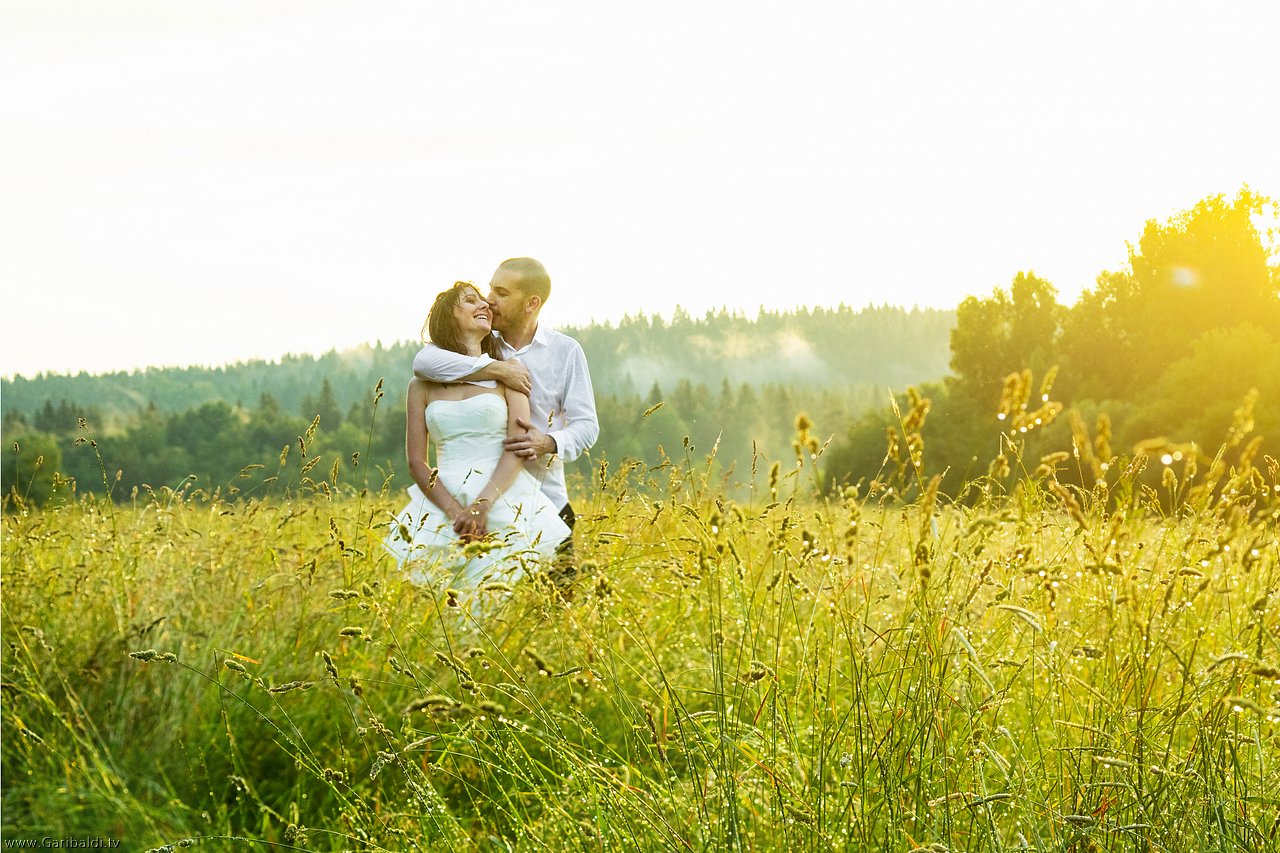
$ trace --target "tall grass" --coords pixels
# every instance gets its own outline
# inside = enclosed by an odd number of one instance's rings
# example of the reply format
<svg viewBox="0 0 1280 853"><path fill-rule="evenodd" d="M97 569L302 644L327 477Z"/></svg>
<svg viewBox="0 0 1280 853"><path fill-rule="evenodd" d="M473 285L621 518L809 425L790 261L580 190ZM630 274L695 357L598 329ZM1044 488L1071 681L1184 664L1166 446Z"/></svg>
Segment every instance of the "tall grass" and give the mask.
<svg viewBox="0 0 1280 853"><path fill-rule="evenodd" d="M1175 476L1162 494L1141 485L1135 460L1118 460L1091 493L1058 485L1059 459L973 484L968 502L951 502L923 472L918 415L903 416L904 461L878 482L841 493L818 490L820 450L801 421L794 460L749 475L743 492L691 448L658 466L601 464L577 490L576 548L583 578L568 596L536 570L517 585L475 591L410 587L378 544L399 497L343 482L336 461L324 485L293 474L294 491L256 497L164 490L117 505L89 497L45 512L21 507L3 520L3 831L6 838L105 836L145 848L365 850L1261 850L1276 847L1280 818L1278 629L1280 494L1275 460L1255 464L1239 441L1204 471Z"/></svg>

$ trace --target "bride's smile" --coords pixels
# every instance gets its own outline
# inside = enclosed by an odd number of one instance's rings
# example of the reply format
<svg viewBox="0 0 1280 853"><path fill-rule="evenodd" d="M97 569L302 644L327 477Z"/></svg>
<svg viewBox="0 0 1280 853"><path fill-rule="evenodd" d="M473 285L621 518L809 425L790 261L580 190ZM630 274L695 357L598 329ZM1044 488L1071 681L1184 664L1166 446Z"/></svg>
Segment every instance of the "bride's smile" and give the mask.
<svg viewBox="0 0 1280 853"><path fill-rule="evenodd" d="M455 308L455 316L460 331L478 333L482 336L489 333L492 329L492 312L488 304L478 292L472 288L467 288L461 295Z"/></svg>

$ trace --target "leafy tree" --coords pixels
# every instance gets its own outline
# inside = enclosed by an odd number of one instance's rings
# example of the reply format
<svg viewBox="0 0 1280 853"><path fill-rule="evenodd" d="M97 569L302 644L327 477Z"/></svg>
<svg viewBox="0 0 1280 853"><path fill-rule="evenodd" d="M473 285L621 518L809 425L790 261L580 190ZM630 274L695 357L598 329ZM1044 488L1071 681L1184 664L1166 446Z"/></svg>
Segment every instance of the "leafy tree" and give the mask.
<svg viewBox="0 0 1280 853"><path fill-rule="evenodd" d="M1231 200L1220 194L1205 199L1165 222L1148 221L1137 244L1129 247L1129 270L1101 275L1094 290L1084 294L1066 325L1063 343L1066 379L1080 395L1101 399L1130 399L1154 383L1170 362L1189 354L1193 342L1210 329L1231 327L1248 321L1274 336L1280 335L1280 278L1253 220L1277 203L1244 188Z"/></svg>
<svg viewBox="0 0 1280 853"><path fill-rule="evenodd" d="M968 477L982 473L980 462L998 452L989 415L1008 375L1026 370L1041 377L1052 364L1063 364L1055 394L1094 416L1108 412L1115 428L1111 442L1120 454L1157 435L1199 444L1211 454L1246 395L1256 388L1261 401L1255 423L1260 433L1280 432L1276 409L1280 394L1280 266L1256 229L1256 216L1278 205L1245 188L1232 201L1219 194L1164 222L1148 221L1137 244L1130 247L1128 270L1101 273L1094 288L1068 310L1057 305L1052 287L1030 274L1018 274L1008 292L997 289L989 299L969 298L960 305L951 342L954 379L930 392L935 404L925 437L930 468ZM861 419L827 457L832 475L850 480L875 474L886 445L883 431L893 423L884 411ZM1072 446L1069 428L1063 419L1014 438L1011 453L1032 474L1041 451ZM1075 479L1088 487L1097 475L1081 466Z"/></svg>
<svg viewBox="0 0 1280 853"><path fill-rule="evenodd" d="M1061 340L1064 368L1060 386L1070 399L1108 400L1128 397L1137 385L1131 366L1141 342L1125 318L1140 310L1133 280L1127 273L1106 272L1099 275L1097 288L1085 292L1067 314Z"/></svg>
<svg viewBox="0 0 1280 853"><path fill-rule="evenodd" d="M1197 440L1211 457L1218 442L1225 440L1235 410L1250 390L1257 390L1261 401L1255 428L1258 433L1275 441L1280 439L1280 344L1274 336L1254 324L1244 324L1228 329L1212 329L1194 341L1189 354L1171 364L1145 398L1141 407L1125 428L1136 440L1165 435L1176 441Z"/></svg>
<svg viewBox="0 0 1280 853"><path fill-rule="evenodd" d="M1029 368L1041 374L1056 360L1056 346L1064 308L1056 301L1056 292L1051 284L1029 272L1019 272L1008 291L998 287L988 299L969 297L957 308L957 323L951 335L951 365L964 393L986 399L997 398L1004 377L1013 371Z"/></svg>

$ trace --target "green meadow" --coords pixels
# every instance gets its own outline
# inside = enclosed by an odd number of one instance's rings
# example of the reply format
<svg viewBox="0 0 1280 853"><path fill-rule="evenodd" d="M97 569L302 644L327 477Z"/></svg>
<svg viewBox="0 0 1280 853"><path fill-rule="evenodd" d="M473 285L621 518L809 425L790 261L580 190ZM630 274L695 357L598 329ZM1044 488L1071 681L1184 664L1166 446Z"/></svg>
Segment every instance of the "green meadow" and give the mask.
<svg viewBox="0 0 1280 853"><path fill-rule="evenodd" d="M1025 460L1012 441L991 471L948 498L925 468L923 439L900 414L907 454L893 446L877 478L843 490L823 485L821 449L800 419L793 458L723 473L711 453L690 446L658 463L600 464L574 485L578 581L558 588L533 564L520 582L475 590L409 586L379 542L401 496L360 483L358 470L302 453L281 459L275 493L249 497L190 489L145 490L117 503L91 494L39 509L16 500L3 522L3 838L99 839L132 850L498 850L1253 851L1276 848L1280 822L1279 481L1276 460L1256 457L1245 410L1216 458L1169 465L1153 487L1146 456L1108 458L1091 489L1063 484L1084 477L1081 449Z"/></svg>

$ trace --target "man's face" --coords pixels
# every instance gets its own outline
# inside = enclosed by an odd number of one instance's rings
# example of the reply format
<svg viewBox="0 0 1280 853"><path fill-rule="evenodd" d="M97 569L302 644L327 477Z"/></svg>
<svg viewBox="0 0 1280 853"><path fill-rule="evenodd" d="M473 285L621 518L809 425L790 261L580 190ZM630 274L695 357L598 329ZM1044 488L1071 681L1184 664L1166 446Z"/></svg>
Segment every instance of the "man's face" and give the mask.
<svg viewBox="0 0 1280 853"><path fill-rule="evenodd" d="M492 327L499 331L505 331L520 323L526 311L528 299L524 292L518 274L500 268L491 279L487 301L492 311Z"/></svg>

